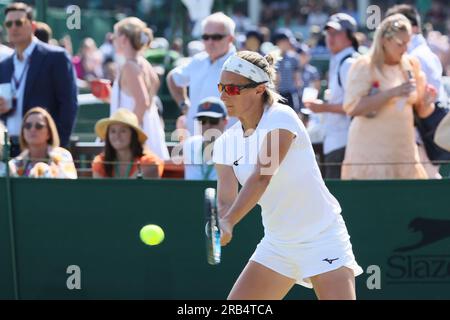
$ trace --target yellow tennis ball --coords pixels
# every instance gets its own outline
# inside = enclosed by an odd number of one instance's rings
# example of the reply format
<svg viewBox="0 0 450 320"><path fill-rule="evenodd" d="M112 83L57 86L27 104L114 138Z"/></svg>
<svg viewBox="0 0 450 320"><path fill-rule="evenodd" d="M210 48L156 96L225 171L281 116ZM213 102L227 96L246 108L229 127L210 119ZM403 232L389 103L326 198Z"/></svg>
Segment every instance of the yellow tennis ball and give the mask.
<svg viewBox="0 0 450 320"><path fill-rule="evenodd" d="M157 245L161 243L164 239L164 232L160 226L151 224L152 225L147 225L143 227L140 231L140 237L143 242L148 245Z"/></svg>

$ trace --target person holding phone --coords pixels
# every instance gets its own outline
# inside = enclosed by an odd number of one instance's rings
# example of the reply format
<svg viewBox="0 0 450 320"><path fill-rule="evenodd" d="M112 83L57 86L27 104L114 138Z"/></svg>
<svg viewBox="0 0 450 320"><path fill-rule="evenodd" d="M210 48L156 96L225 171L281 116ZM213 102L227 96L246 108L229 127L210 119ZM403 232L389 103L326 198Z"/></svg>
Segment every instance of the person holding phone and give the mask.
<svg viewBox="0 0 450 320"><path fill-rule="evenodd" d="M349 116L353 117L349 132L349 138L342 173L342 179L423 179L428 177L424 167L420 162L414 127L414 111L420 118L425 118L433 112L436 90L426 84L426 80L417 59L407 55L407 48L411 35L411 25L408 19L399 13L386 18L377 29L372 47L369 54L361 57L355 62L349 73L348 80L348 88L344 101L344 109ZM379 88L374 92L373 87Z"/></svg>

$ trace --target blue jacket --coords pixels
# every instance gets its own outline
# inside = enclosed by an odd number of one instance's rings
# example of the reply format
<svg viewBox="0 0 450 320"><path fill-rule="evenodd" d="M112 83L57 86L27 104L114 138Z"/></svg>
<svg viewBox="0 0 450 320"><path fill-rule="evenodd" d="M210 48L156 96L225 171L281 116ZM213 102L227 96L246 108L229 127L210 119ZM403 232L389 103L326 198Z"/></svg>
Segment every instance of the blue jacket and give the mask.
<svg viewBox="0 0 450 320"><path fill-rule="evenodd" d="M76 77L72 62L69 56L64 49L57 47L48 45L39 41L32 53L26 80L23 103L23 115L30 109L37 106L45 108L52 116L57 126L62 146L67 146L70 140L71 133L77 113L77 96ZM14 66L12 56L0 62L0 83L11 83ZM7 117L2 116L2 119L7 121Z"/></svg>

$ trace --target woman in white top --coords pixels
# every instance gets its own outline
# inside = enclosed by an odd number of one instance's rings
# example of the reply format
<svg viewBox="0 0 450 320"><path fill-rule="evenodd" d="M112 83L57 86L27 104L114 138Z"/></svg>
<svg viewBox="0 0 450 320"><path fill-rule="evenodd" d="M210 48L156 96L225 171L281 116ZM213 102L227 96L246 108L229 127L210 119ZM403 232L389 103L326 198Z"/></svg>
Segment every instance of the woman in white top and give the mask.
<svg viewBox="0 0 450 320"><path fill-rule="evenodd" d="M345 224L340 214L341 210L339 203L329 192L322 179L306 129L296 114L290 107L278 103L280 96L272 89L275 73L273 56L263 57L256 52L242 51L228 58L224 65L220 80L219 89L229 115L235 116L240 120L215 141L213 157L218 175L218 201L222 245L227 245L232 237L233 228L256 204L260 205L265 234L230 293L228 299L282 299L295 283L314 289L318 299L356 299L354 277L363 272L355 260ZM238 183L243 186L238 194Z"/></svg>
<svg viewBox="0 0 450 320"><path fill-rule="evenodd" d="M149 45L153 38L152 30L148 28L144 22L135 17L129 17L118 22L114 27L114 44L117 54L123 56L126 60L118 73L118 77L114 83L111 95L111 115L116 112L119 108L125 108L134 112L137 116L141 127L148 137L147 144L151 151L166 161L170 158L165 140L165 134L154 98L160 86L159 78L149 62L141 55L141 51Z"/></svg>

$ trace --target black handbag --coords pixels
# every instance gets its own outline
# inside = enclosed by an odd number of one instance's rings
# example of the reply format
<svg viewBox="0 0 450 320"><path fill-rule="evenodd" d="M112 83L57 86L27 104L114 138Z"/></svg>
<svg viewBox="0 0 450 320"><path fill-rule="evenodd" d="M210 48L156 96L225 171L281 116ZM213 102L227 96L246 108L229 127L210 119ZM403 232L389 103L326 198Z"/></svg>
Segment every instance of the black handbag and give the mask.
<svg viewBox="0 0 450 320"><path fill-rule="evenodd" d="M431 115L426 118L419 118L416 114L415 119L415 123L423 141L424 145L428 158L432 161L446 161L450 160L450 152L443 149L438 146L434 143L434 137L437 127L441 121L447 114L449 111L449 109L442 106L440 102L435 103L435 109Z"/></svg>

